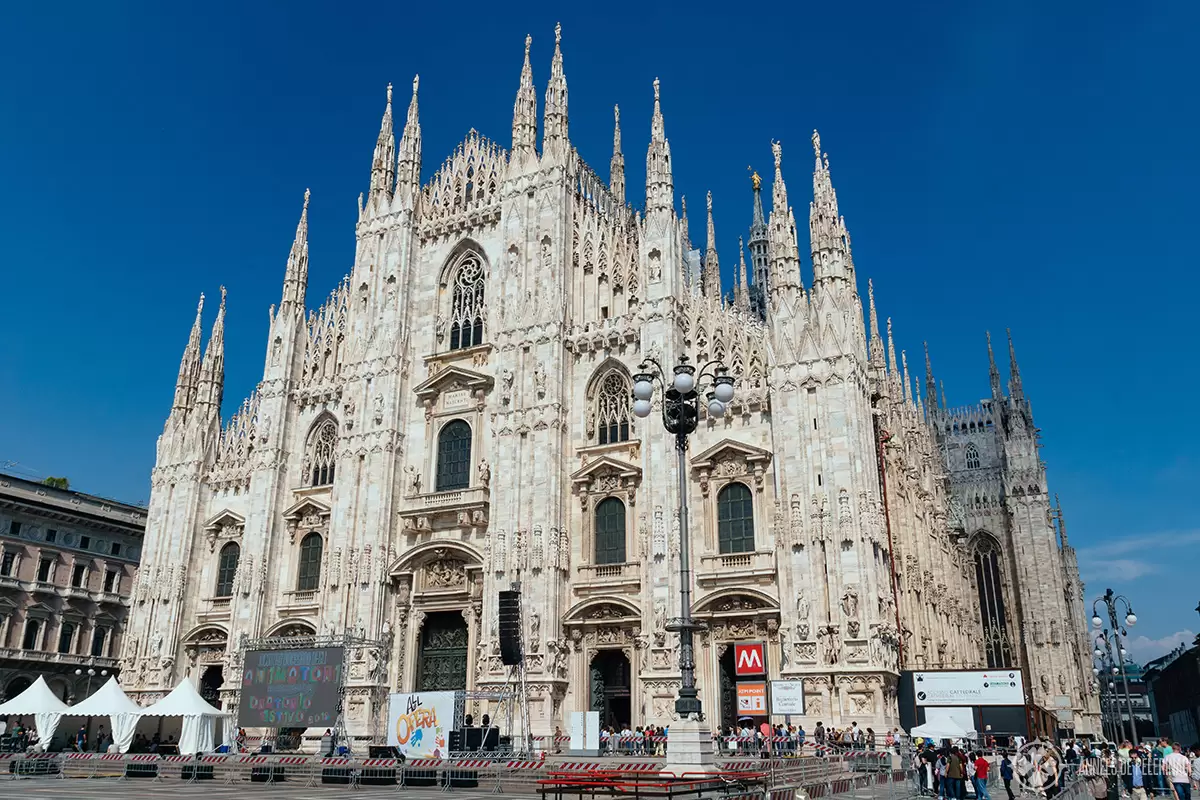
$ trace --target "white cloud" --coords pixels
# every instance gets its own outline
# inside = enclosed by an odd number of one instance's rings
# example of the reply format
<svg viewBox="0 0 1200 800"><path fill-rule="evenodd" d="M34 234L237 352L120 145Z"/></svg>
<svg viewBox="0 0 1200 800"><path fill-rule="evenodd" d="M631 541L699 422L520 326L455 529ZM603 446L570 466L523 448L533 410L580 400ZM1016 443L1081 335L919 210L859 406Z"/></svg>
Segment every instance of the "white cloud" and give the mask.
<svg viewBox="0 0 1200 800"><path fill-rule="evenodd" d="M1128 581L1161 572L1163 568L1183 564L1171 555L1180 553L1180 547L1200 542L1200 530L1183 530L1152 533L1128 536L1076 549L1081 575L1087 583L1117 580Z"/></svg>
<svg viewBox="0 0 1200 800"><path fill-rule="evenodd" d="M1132 637L1127 640L1127 648L1132 659L1140 664L1165 655L1181 643L1190 645L1196 637L1196 633L1187 628L1157 639L1151 639L1143 635Z"/></svg>

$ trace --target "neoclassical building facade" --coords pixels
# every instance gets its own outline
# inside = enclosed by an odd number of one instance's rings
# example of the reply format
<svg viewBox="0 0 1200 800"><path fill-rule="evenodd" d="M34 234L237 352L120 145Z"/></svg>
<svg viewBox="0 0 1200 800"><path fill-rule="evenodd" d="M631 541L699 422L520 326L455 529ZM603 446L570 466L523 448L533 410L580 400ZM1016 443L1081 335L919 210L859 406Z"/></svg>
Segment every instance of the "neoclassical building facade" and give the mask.
<svg viewBox="0 0 1200 800"><path fill-rule="evenodd" d="M866 313L826 157L814 133L814 193L810 205L811 280L802 282L799 235L785 184L782 148L774 143L769 216L755 178L749 269L742 255L732 297L723 297L711 196L706 201L704 255L691 245L685 208L678 214L658 81L654 85L643 208L627 203L619 111L607 184L583 162L568 136L567 87L558 34L540 118L527 38L508 150L472 131L424 183L416 79L397 143L390 89L359 216L354 268L315 312L307 311L307 194L272 318L261 382L232 418L222 423L225 295L204 350L199 310L181 364L174 401L158 446L142 566L123 655L128 690L151 698L185 675L232 703L243 637L352 634L381 645L351 648L345 719L352 732L368 734L378 722L385 690L482 689L503 685L496 593L519 583L533 732L550 733L570 711L596 709L613 724L667 724L678 685L678 642L667 621L680 615L679 541L688 534L693 556L693 614L708 624L698 643L697 674L705 709L715 726L735 716L732 642L766 641L770 676L803 678L808 700L805 724L894 726L898 668L989 664L978 630L981 610L936 413L926 412L878 325L872 296ZM675 452L659 421L631 416L631 377L646 356L670 365L685 355L700 364L719 357L737 380L735 399L720 418L703 414L686 459L691 525L681 531ZM1003 592L1018 592L1022 574L1004 564ZM1084 724L1090 700L1076 691L1071 706ZM1022 628L1019 607L1004 610L1010 635ZM1017 666L1026 653L1013 647L1006 657Z"/></svg>

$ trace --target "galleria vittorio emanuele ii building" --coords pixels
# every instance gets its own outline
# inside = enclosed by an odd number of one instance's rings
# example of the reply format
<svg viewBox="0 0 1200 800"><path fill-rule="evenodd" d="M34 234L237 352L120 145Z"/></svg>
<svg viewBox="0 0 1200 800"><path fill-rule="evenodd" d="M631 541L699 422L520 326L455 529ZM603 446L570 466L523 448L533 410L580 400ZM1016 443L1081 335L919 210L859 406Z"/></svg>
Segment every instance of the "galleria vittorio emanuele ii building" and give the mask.
<svg viewBox="0 0 1200 800"><path fill-rule="evenodd" d="M585 163L570 142L564 61L557 35L540 116L527 39L508 143L492 142L472 130L425 182L416 80L405 116L394 122L391 87L360 208L353 270L309 312L307 195L263 344L264 367L261 381L232 417L222 421L225 297L204 347L198 310L157 452L142 560L122 653L123 685L143 702L164 694L185 676L227 707L237 702L242 638L351 635L380 644L349 649L344 717L352 734L378 726L388 690L484 689L505 684L497 633L497 593L519 582L533 732L548 733L572 711L599 710L605 723L669 724L679 682L678 637L666 623L680 615L679 541L691 537L693 615L707 626L697 639L695 674L712 726L735 718L732 642L765 641L769 676L802 678L808 707L803 724L896 726L899 669L1024 667L1032 700L1084 733L1097 728L1080 578L1059 509L1051 503L1031 409L1009 341L1006 388L989 344L991 396L972 407L947 408L926 355L920 389L857 268L820 138L779 132L804 147L774 145L770 179L749 185L742 218L751 221L731 296L723 296L710 197L701 234L674 190L666 118L670 87L648 86L639 130L650 113L644 194L626 186L619 112L607 182ZM685 354L697 364L721 358L737 381L735 399L718 419L703 410L686 456L691 525L680 531L675 445L655 415L642 421L631 415L631 378L647 355L668 366ZM784 175L806 177L813 167L808 236L801 239Z"/></svg>

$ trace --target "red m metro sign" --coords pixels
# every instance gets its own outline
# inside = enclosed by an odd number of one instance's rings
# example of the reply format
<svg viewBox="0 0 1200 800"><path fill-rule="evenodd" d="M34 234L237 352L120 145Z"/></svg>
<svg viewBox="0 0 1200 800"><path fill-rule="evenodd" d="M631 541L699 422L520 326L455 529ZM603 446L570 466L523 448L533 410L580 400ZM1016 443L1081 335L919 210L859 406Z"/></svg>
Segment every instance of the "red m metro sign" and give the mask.
<svg viewBox="0 0 1200 800"><path fill-rule="evenodd" d="M761 641L751 643L734 643L735 675L739 677L744 676L762 675L766 673L765 660L765 645Z"/></svg>

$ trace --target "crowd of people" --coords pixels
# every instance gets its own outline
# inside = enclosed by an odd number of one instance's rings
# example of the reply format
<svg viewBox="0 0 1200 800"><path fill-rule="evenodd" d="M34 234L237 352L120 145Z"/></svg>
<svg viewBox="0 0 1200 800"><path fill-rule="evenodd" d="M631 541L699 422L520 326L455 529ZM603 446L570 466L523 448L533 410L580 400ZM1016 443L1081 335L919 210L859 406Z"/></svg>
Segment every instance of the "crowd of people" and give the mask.
<svg viewBox="0 0 1200 800"><path fill-rule="evenodd" d="M1143 742L1136 747L1127 739L1114 748L1106 744L1088 746L1076 741L1066 748L1063 754L1069 769L1078 769L1081 775L1092 784L1094 797L1112 799L1118 796L1124 800L1146 800L1150 797L1159 797L1168 800L1191 800L1193 793L1200 793L1200 746L1185 748L1164 738L1151 742Z"/></svg>
<svg viewBox="0 0 1200 800"><path fill-rule="evenodd" d="M966 800L968 784L977 800L991 800L987 785L993 773L992 761L982 752L968 752L955 745L937 750L932 743L928 743L917 753L918 772L922 793L943 800ZM1000 759L999 772L1007 793L1007 800L1014 800L1012 785L1015 775L1014 764L1009 755L1005 754ZM1053 797L1053 793L1047 793L1046 797Z"/></svg>

